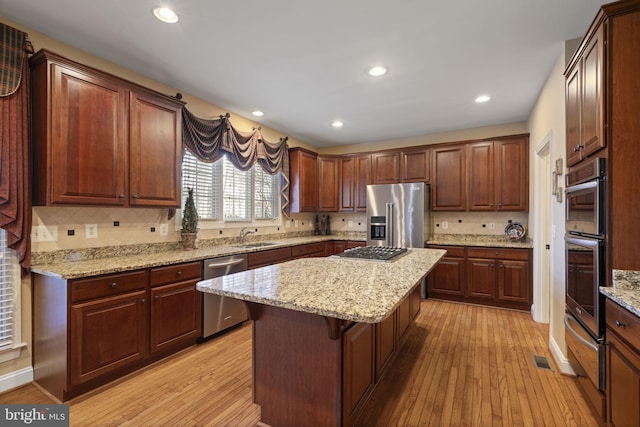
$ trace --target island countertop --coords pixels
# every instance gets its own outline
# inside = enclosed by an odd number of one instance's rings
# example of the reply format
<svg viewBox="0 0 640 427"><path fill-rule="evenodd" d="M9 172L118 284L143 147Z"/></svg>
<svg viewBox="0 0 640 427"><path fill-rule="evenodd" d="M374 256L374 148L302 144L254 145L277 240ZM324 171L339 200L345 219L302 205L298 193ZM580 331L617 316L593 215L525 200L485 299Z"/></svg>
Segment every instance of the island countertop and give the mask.
<svg viewBox="0 0 640 427"><path fill-rule="evenodd" d="M378 323L387 318L409 294L414 287L431 271L447 251L436 249L412 248L399 258L391 262L384 262L337 257L305 258L198 282L197 287L199 291L235 298L246 301L268 305L350 321L369 323Z"/></svg>

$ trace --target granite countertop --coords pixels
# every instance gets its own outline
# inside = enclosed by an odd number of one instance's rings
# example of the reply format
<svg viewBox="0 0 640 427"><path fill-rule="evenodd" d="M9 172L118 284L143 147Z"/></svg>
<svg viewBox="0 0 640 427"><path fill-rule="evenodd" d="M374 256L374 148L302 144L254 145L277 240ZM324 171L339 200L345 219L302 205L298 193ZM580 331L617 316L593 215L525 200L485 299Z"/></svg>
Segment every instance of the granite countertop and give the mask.
<svg viewBox="0 0 640 427"><path fill-rule="evenodd" d="M202 260L211 258L244 253L257 252L272 249L333 240L363 240L358 238L350 237L346 238L339 235L326 235L322 236L310 236L286 238L280 238L272 240L264 240L274 244L257 248L241 247L237 244L228 244L213 246L208 246L189 251L178 249L155 251L151 249L139 253L125 254L124 250L114 257L113 251L117 249L102 253L100 257L84 257L70 253L63 259L31 265L31 272L39 274L66 279L73 279L134 270Z"/></svg>
<svg viewBox="0 0 640 427"><path fill-rule="evenodd" d="M519 248L523 248L527 249L533 247L533 242L527 237L520 241L512 241L508 239L503 235L480 235L458 234L436 234L425 243L432 245L444 245L467 246L490 247Z"/></svg>
<svg viewBox="0 0 640 427"><path fill-rule="evenodd" d="M634 314L640 317L640 272L636 271L618 270L613 270L613 287L600 287L600 293L614 301Z"/></svg>
<svg viewBox="0 0 640 427"><path fill-rule="evenodd" d="M369 323L378 323L388 317L409 294L416 284L429 273L447 251L436 249L412 248L399 258L391 262L385 262L337 257L311 258L300 259L198 282L197 289L203 292L226 296L257 303L346 320Z"/></svg>

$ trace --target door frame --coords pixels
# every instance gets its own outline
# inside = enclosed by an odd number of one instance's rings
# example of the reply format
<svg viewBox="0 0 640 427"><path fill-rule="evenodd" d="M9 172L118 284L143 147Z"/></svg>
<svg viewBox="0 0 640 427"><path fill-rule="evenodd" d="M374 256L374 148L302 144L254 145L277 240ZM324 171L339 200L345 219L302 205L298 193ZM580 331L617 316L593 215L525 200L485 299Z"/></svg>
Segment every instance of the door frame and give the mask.
<svg viewBox="0 0 640 427"><path fill-rule="evenodd" d="M552 172L551 149L554 136L551 129L535 149L535 176L534 207L535 224L534 241L539 243L534 246L533 269L533 286L534 292L531 313L534 320L540 323L550 323L550 288L551 284L550 251L547 247L552 240L551 209L552 186L551 177Z"/></svg>

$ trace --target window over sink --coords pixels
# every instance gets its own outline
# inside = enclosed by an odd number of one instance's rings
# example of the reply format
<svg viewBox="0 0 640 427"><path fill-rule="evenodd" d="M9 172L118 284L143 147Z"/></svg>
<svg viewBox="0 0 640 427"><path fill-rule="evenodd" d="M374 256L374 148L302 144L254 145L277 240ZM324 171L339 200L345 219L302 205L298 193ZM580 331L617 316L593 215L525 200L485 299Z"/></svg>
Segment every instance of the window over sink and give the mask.
<svg viewBox="0 0 640 427"><path fill-rule="evenodd" d="M190 152L185 151L182 166L182 206L184 206L188 187L193 188L196 207L201 220L232 222L250 222L256 220L269 220L278 218L278 197L279 193L277 176L268 175L257 163L248 171L242 171L236 168L225 156L214 163L206 163L199 160Z"/></svg>

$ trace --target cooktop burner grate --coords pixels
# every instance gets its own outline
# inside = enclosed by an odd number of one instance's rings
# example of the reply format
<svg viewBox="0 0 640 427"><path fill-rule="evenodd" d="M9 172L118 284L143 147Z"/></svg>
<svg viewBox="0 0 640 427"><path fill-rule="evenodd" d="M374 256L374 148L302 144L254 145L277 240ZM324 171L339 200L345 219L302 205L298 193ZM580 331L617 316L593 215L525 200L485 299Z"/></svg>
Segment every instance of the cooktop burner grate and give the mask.
<svg viewBox="0 0 640 427"><path fill-rule="evenodd" d="M407 248L401 248L378 246L368 246L364 247L359 247L346 250L336 256L351 258L382 261L390 261L402 254L407 252Z"/></svg>

